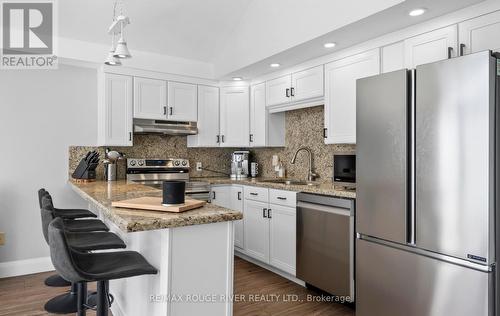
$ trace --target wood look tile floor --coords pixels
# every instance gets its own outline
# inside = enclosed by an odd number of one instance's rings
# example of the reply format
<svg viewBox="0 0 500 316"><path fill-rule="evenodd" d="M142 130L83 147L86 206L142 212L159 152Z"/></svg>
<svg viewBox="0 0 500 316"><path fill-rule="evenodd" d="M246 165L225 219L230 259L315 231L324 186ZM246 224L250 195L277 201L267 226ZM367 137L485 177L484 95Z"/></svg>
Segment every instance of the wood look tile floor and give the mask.
<svg viewBox="0 0 500 316"><path fill-rule="evenodd" d="M350 306L328 302L313 302L309 301L299 302L282 301L285 295L296 295L303 300L308 294L313 295L319 294L300 286L282 277L235 256L235 284L234 291L240 301L234 303L234 316L281 316L286 315L309 316L354 316L354 311ZM66 292L67 288L51 288L44 285L44 279L54 273L48 272L18 277L0 279L0 316L23 316L54 315L44 311L43 307L46 301L55 296ZM87 315L92 316L96 314L92 311L88 311ZM266 298L271 298L267 301L261 301ZM89 286L89 291L94 289Z"/></svg>

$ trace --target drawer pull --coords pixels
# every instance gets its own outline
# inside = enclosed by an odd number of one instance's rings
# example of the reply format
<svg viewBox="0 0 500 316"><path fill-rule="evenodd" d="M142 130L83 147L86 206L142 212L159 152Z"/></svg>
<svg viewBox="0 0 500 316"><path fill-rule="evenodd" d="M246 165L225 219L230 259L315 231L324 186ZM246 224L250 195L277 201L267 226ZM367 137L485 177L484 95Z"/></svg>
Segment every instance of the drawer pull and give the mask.
<svg viewBox="0 0 500 316"><path fill-rule="evenodd" d="M251 192L250 195L254 196L258 196L258 193Z"/></svg>
<svg viewBox="0 0 500 316"><path fill-rule="evenodd" d="M277 199L282 200L287 200L287 198L285 197L277 197Z"/></svg>

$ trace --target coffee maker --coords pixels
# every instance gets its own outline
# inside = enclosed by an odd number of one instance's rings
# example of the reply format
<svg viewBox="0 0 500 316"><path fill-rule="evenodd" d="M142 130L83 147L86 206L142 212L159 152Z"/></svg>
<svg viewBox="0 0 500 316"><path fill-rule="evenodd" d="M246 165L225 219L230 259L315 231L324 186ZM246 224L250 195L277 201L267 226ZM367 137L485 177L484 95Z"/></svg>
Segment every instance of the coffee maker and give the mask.
<svg viewBox="0 0 500 316"><path fill-rule="evenodd" d="M231 179L243 179L248 177L249 173L249 151L236 151L232 153L231 168L231 176L230 174Z"/></svg>

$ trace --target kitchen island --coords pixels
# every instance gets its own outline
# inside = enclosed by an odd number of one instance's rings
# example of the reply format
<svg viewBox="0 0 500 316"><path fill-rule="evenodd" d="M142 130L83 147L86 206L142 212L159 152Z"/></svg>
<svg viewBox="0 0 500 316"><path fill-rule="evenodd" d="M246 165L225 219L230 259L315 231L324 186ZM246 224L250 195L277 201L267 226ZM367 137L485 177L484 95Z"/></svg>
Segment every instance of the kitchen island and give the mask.
<svg viewBox="0 0 500 316"><path fill-rule="evenodd" d="M233 221L242 219L243 213L209 204L201 208L181 213L169 213L117 208L111 206L111 202L145 196L161 196L161 191L144 185L127 183L126 181L80 183L68 182L78 194L89 203L89 209L96 213L107 225L125 241L128 250L138 251L154 266L160 271L157 275L110 281L110 291L116 299L111 308L114 316L146 315L150 316L161 315L232 315L233 273Z"/></svg>

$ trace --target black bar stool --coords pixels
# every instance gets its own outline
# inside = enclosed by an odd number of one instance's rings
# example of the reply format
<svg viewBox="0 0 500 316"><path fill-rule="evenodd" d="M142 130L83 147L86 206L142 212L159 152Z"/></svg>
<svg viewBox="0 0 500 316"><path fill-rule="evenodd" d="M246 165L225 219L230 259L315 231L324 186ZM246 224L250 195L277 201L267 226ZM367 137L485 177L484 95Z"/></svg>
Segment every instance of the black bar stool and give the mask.
<svg viewBox="0 0 500 316"><path fill-rule="evenodd" d="M62 216L66 218L94 218L98 216L88 210L78 209L60 209L54 208L60 217ZM69 286L72 284L56 274L55 274L45 279L45 285L52 287L64 287ZM38 191L38 197L40 208L42 208L42 199L44 196L50 198L52 203L52 198L49 193L43 188Z"/></svg>
<svg viewBox="0 0 500 316"><path fill-rule="evenodd" d="M52 201L46 197L42 197L42 207L41 211L42 223L42 229L45 239L49 244L48 233L48 227L51 221L57 218L62 218L68 238L68 244L76 250L81 251L103 250L125 248L126 246L122 240L117 235L107 232L109 230L105 224L101 221L96 219L86 220L65 220L61 217L57 217L52 206ZM76 284L71 284L70 292L57 296L50 300L44 305L47 312L60 314L69 313L74 313L77 311L78 289Z"/></svg>
<svg viewBox="0 0 500 316"><path fill-rule="evenodd" d="M54 207L54 211L58 217L63 217L67 219L90 218L96 218L97 216L92 212L88 210L84 209L63 209L55 208L53 204L53 202L52 205ZM48 191L42 188L38 192L40 207L41 209L42 207L42 198L45 197L49 198L52 201L52 198Z"/></svg>
<svg viewBox="0 0 500 316"><path fill-rule="evenodd" d="M97 282L97 316L107 316L109 308L108 293L108 285L109 280L125 278L142 275L158 273L157 269L148 263L144 257L137 252L131 251L91 253L83 253L72 250L68 242L64 228L64 223L61 218L57 218L50 223L48 231L50 250L52 263L58 272L66 279L74 283L78 283L80 288L84 289L87 282ZM78 301L78 316L85 316L85 306L81 303L86 301L82 296Z"/></svg>

